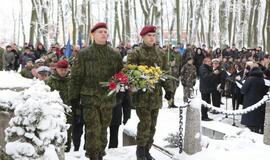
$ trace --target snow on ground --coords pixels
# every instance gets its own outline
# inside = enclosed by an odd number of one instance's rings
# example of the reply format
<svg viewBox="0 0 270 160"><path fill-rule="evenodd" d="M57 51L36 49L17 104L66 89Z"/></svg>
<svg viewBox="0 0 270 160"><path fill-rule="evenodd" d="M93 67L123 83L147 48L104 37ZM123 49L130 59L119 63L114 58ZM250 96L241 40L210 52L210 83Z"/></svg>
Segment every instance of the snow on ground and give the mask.
<svg viewBox="0 0 270 160"><path fill-rule="evenodd" d="M224 140L214 140L204 136L202 136L202 142L203 148L201 152L193 155L188 155L184 153L180 155L178 153L178 148L165 148L175 154L174 160L243 160L241 159L250 160L269 160L270 146L264 145L262 141L262 135L255 134L244 128L239 123L241 116L236 116L236 124L241 128L232 127L232 116L225 118L225 115L219 114L210 114L210 118L214 118L215 122L202 122L203 126L220 131L226 134ZM179 109L168 109L167 101L164 99L163 107L160 111L158 119L156 135L155 136L155 144L164 147L168 145L168 142L164 141L169 133L174 133L178 131L179 113ZM119 149L106 149L107 155L103 158L106 160L136 160L135 154L136 146L122 147L122 135L121 133L123 129L127 130L131 134L136 135L136 129L138 121L139 121L134 110L133 109L131 117L132 117L124 127L120 125L119 145ZM0 72L0 88L25 88L29 87L33 84L33 80L26 79L22 77L17 73L13 72ZM82 135L82 142L79 152L74 152L72 151L65 154L66 160L87 160L84 155L85 151L83 150L84 140ZM2 90L0 93L0 101L10 102L16 98L20 93L8 90ZM175 105L181 105L183 97L183 89L181 84L176 91L175 100ZM158 160L166 160L169 158L156 150L152 147L151 151L152 155ZM231 100L227 98L228 104L227 108L231 110ZM198 82L194 88L198 95ZM225 105L226 100L223 97L222 101ZM220 107L226 108L226 106L224 105ZM219 123L217 122L223 122L224 124Z"/></svg>
<svg viewBox="0 0 270 160"><path fill-rule="evenodd" d="M3 89L10 88L26 88L30 87L33 83L33 80L29 79L27 79L21 76L20 74L13 71L0 71L0 89L3 88L1 89L5 88Z"/></svg>

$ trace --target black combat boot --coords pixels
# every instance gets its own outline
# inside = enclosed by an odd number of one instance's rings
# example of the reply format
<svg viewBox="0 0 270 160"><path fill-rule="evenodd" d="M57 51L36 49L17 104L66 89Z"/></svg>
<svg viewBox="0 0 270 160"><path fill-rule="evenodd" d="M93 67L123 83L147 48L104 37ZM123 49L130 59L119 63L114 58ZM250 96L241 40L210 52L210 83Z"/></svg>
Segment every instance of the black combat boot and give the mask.
<svg viewBox="0 0 270 160"><path fill-rule="evenodd" d="M151 155L149 151L151 150L147 148L145 148L145 150L146 160L155 160Z"/></svg>
<svg viewBox="0 0 270 160"><path fill-rule="evenodd" d="M145 151L145 147L143 146L137 146L136 157L137 155L137 160L148 160L146 158Z"/></svg>

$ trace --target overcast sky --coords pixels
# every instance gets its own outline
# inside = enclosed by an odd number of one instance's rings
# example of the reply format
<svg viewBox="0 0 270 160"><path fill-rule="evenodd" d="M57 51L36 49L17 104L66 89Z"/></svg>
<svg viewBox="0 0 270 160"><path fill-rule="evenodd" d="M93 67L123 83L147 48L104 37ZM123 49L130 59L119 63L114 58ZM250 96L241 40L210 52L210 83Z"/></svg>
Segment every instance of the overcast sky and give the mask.
<svg viewBox="0 0 270 160"><path fill-rule="evenodd" d="M16 29L18 29L19 16L20 8L20 0L1 0L0 9L0 24L1 22L0 29L0 41L7 40L7 41L11 41L13 40L14 26L14 18L16 19L16 25L17 25ZM31 0L23 0L23 3L24 15L23 15L25 23L29 23L29 19L31 15ZM26 33L27 33L29 29L29 24L25 24L26 28L25 27Z"/></svg>

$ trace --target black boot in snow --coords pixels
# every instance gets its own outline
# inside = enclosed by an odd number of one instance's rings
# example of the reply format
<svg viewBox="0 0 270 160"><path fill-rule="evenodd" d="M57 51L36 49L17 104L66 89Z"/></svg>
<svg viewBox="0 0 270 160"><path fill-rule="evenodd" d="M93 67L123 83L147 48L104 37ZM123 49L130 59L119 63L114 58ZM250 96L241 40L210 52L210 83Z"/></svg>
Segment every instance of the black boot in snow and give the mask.
<svg viewBox="0 0 270 160"><path fill-rule="evenodd" d="M137 155L137 160L147 160L145 154L145 147L143 146L137 146L136 157Z"/></svg>
<svg viewBox="0 0 270 160"><path fill-rule="evenodd" d="M145 150L146 160L154 160L156 159L152 157L149 151L151 150L147 148L145 148Z"/></svg>

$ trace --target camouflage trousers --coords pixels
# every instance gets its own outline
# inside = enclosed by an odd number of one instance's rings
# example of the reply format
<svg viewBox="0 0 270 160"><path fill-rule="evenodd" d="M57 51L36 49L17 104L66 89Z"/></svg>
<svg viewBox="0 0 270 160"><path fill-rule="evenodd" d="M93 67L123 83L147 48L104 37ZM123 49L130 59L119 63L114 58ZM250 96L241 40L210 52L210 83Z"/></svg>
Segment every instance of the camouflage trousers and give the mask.
<svg viewBox="0 0 270 160"><path fill-rule="evenodd" d="M188 100L191 96L193 91L192 92L192 87L188 86L184 86L183 89L184 94L183 98L184 102L188 102Z"/></svg>
<svg viewBox="0 0 270 160"><path fill-rule="evenodd" d="M83 115L85 123L85 144L86 156L89 157L97 157L100 155L104 156L105 154L105 150L107 143L107 129L110 124L110 123L112 116L112 104L105 101L94 99L89 97L89 101L82 101L83 105ZM86 103L89 102L91 103Z"/></svg>
<svg viewBox="0 0 270 160"><path fill-rule="evenodd" d="M139 146L143 146L147 148L148 149L150 149L154 141L153 137L154 137L156 129L156 124L159 111L159 109L152 109L144 107L137 107L136 110L137 115L140 121L137 126L137 139L136 137L137 145Z"/></svg>

